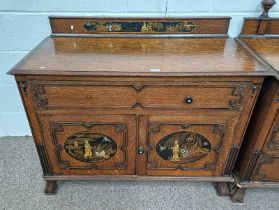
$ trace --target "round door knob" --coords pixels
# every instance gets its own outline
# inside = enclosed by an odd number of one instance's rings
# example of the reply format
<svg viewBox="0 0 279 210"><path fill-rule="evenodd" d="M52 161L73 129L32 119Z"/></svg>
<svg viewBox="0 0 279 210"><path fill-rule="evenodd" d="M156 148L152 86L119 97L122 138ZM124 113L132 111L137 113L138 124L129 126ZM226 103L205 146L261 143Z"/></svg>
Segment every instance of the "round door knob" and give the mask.
<svg viewBox="0 0 279 210"><path fill-rule="evenodd" d="M138 154L143 154L144 152L144 148L143 147L139 147L138 150Z"/></svg>
<svg viewBox="0 0 279 210"><path fill-rule="evenodd" d="M193 102L193 98L191 96L187 96L185 97L185 101L187 104L191 104Z"/></svg>

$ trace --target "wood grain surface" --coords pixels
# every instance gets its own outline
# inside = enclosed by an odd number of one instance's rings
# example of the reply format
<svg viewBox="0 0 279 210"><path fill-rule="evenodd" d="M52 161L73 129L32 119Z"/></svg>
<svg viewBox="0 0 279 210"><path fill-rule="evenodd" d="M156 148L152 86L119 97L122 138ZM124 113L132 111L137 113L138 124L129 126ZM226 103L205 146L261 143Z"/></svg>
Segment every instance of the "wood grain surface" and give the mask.
<svg viewBox="0 0 279 210"><path fill-rule="evenodd" d="M247 46L255 52L265 61L275 69L278 73L279 75L279 38L274 38L276 37L272 38L247 38L241 38L247 45Z"/></svg>
<svg viewBox="0 0 279 210"><path fill-rule="evenodd" d="M217 38L114 38L57 37L52 38L48 37L16 66L8 73L13 74L70 75L117 75L160 76L186 76L245 75L268 75L270 74L259 62L254 59L237 43L233 39Z"/></svg>
<svg viewBox="0 0 279 210"><path fill-rule="evenodd" d="M57 34L124 34L191 34L227 34L230 20L230 17L207 17L185 18L107 18L85 17L57 17L53 16L49 18L52 30L52 33ZM186 25L190 23L195 26L192 30L182 30L186 28L179 29L174 27L169 27L169 23L173 26L181 25L185 24ZM86 27L84 27L86 23L93 24L98 27L94 27L94 30L86 30ZM143 25L148 26L143 29ZM159 23L161 26L157 27ZM124 26L128 24L130 26Z"/></svg>

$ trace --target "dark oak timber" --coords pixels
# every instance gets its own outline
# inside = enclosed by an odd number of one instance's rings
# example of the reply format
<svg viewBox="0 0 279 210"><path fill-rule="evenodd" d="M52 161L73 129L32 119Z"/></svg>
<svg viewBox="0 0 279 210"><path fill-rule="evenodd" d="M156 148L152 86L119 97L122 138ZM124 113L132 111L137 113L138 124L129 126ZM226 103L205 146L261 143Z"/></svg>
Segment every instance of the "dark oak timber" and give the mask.
<svg viewBox="0 0 279 210"><path fill-rule="evenodd" d="M37 147L44 174L43 178L47 181L45 193L55 193L57 180L172 180L205 181L217 183L219 194L228 196L227 182L233 182L232 173L242 140L265 77L272 75L266 65L252 56L247 49L233 39L227 37L229 18L139 19L105 19L86 17L50 17L53 35L44 40L8 73L15 76L22 99Z"/></svg>

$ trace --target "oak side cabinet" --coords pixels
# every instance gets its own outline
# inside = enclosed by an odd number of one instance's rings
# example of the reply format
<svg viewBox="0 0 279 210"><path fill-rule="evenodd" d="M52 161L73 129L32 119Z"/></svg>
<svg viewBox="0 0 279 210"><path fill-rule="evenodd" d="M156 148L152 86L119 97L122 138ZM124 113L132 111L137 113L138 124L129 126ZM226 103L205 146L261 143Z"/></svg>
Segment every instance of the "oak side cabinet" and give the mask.
<svg viewBox="0 0 279 210"><path fill-rule="evenodd" d="M15 76L30 125L43 171L43 177L46 181L45 193L50 194L56 192L56 183L60 180L78 180L102 179L125 180L183 180L206 181L217 183L217 189L220 195L228 194L227 182L233 182L232 172L248 122L263 82L264 78L270 74L262 64L251 56L239 43L227 36L230 17L210 18L167 19L105 19L86 17L50 17L52 35L44 40L15 67L9 73Z"/></svg>
<svg viewBox="0 0 279 210"><path fill-rule="evenodd" d="M230 194L233 201L238 202L243 202L246 190L249 188L258 188L279 187L279 115L278 111L279 105L279 85L278 81L279 77L279 18L275 18L263 17L263 15L258 18L245 18L243 29L241 34L237 40L242 46L248 50L253 57L263 63L269 71L274 73L272 77L266 78L248 127L234 171L235 184L232 188Z"/></svg>

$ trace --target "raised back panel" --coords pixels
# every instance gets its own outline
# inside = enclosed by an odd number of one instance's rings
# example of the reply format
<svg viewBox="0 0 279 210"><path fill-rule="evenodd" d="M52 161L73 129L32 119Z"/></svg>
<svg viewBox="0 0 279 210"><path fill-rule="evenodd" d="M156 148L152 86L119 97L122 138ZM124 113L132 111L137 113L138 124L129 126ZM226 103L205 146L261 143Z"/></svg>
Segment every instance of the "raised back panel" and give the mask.
<svg viewBox="0 0 279 210"><path fill-rule="evenodd" d="M279 18L245 18L242 30L241 35L269 35L279 35Z"/></svg>
<svg viewBox="0 0 279 210"><path fill-rule="evenodd" d="M257 18L244 18L244 22L241 34L240 36L247 36L266 35L278 35L279 33L279 18L270 18L269 15L269 10L276 4L276 0L262 0L261 2L263 10L262 14Z"/></svg>
<svg viewBox="0 0 279 210"><path fill-rule="evenodd" d="M127 34L193 34L212 34L227 35L230 19L230 17L202 18L181 18L177 19L171 18L166 19L160 18L105 18L83 17L50 17L50 22L53 35L54 34L64 34L68 35L73 34L87 34L85 35L94 34L112 34L116 35Z"/></svg>

